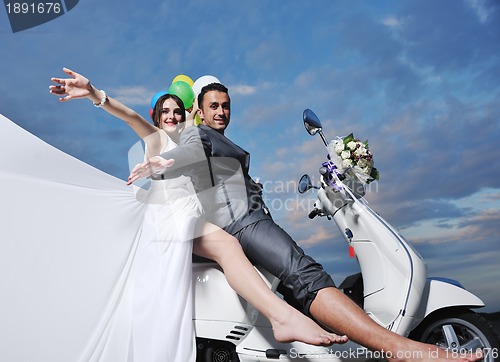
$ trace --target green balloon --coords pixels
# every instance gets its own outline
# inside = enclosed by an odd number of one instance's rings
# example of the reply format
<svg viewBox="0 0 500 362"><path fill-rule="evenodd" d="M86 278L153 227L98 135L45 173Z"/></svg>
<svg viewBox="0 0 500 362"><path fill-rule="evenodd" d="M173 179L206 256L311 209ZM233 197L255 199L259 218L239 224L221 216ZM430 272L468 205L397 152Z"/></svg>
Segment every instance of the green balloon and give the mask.
<svg viewBox="0 0 500 362"><path fill-rule="evenodd" d="M186 109L190 108L194 104L195 96L191 86L187 83L183 81L177 81L172 83L168 91L169 94L173 94L179 97L182 101Z"/></svg>

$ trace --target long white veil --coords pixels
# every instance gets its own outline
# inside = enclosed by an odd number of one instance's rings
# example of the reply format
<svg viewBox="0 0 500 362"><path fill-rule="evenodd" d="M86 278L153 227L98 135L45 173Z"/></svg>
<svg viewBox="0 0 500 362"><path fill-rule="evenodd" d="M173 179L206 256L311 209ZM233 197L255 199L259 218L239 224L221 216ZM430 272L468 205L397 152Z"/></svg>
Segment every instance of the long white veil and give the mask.
<svg viewBox="0 0 500 362"><path fill-rule="evenodd" d="M94 353L122 292L131 265L141 228L144 205L136 199L135 190L124 182L84 163L47 144L0 115L0 354L0 361L66 362L91 359L90 355Z"/></svg>

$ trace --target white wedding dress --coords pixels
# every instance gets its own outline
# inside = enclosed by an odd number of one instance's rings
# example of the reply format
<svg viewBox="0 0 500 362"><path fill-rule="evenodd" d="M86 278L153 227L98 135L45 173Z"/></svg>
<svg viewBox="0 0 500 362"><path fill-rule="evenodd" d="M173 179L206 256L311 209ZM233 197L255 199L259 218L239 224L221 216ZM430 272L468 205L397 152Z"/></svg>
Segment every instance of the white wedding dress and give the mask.
<svg viewBox="0 0 500 362"><path fill-rule="evenodd" d="M191 264L192 238L195 223L199 213L197 200L187 178L164 181L153 181L148 193L94 168L50 146L0 115L0 186L2 190L0 256L0 360L12 362L91 362L189 362L195 360ZM176 146L170 142L165 150Z"/></svg>

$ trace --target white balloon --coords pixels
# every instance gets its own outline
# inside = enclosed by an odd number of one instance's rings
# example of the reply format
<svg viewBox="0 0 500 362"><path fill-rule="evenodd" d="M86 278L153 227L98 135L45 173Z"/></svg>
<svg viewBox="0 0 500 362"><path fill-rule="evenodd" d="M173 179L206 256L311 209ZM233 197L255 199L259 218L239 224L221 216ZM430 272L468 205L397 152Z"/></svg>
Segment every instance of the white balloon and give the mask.
<svg viewBox="0 0 500 362"><path fill-rule="evenodd" d="M221 83L219 79L211 75L204 75L196 80L193 85L192 88L196 97L198 96L201 91L202 88L207 85L213 83Z"/></svg>

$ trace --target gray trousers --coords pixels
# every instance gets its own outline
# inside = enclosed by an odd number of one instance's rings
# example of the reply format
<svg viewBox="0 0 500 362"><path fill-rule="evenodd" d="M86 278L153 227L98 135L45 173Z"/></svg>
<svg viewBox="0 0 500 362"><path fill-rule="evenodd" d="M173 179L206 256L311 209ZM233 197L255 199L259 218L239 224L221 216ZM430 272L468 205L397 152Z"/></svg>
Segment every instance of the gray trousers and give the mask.
<svg viewBox="0 0 500 362"><path fill-rule="evenodd" d="M251 262L262 267L281 280L281 284L286 290L282 293L289 304L295 305L299 304L303 312L308 315L310 306L316 295L317 291L326 287L335 287L333 280L324 270L322 266L304 252L288 234L272 220L266 219L255 222L245 227L234 235L240 242L245 253ZM289 300L291 294L294 300Z"/></svg>

